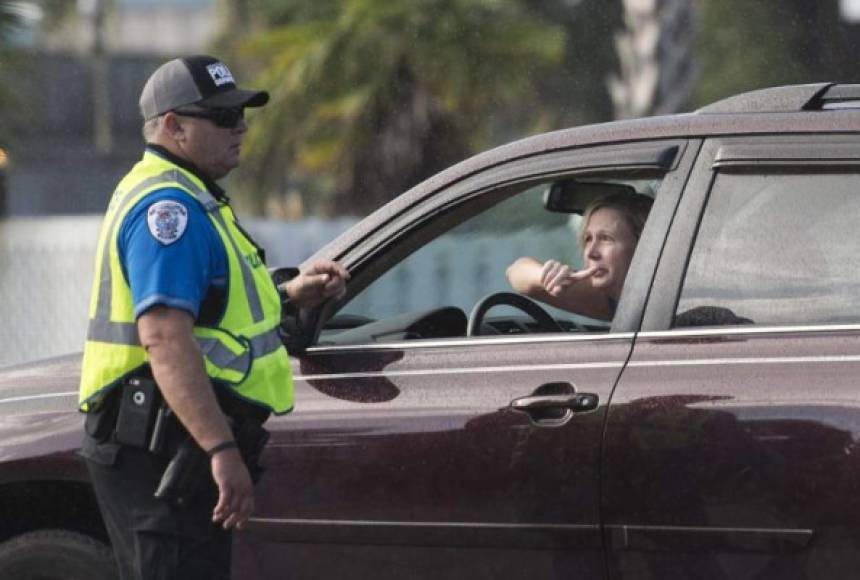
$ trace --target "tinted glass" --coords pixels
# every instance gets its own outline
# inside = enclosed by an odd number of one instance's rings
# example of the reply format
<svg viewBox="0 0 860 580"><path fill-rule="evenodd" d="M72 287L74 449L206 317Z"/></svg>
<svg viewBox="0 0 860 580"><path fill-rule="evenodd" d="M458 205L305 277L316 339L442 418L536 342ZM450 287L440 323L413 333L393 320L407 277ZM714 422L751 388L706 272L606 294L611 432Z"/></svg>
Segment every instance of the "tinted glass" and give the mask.
<svg viewBox="0 0 860 580"><path fill-rule="evenodd" d="M676 311L675 326L710 326L731 324L785 325L859 322L860 318L860 239L856 217L860 214L860 176L848 173L792 174L759 175L722 173L718 174L708 201L688 267L680 300Z"/></svg>

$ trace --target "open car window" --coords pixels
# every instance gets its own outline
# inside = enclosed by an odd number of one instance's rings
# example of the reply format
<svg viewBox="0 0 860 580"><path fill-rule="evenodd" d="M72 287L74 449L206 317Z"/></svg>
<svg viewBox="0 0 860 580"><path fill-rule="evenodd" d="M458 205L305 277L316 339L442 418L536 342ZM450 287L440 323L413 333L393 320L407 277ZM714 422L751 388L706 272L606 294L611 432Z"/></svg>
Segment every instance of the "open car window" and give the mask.
<svg viewBox="0 0 860 580"><path fill-rule="evenodd" d="M553 207L548 197L559 180L528 185L517 191L498 192L500 202L476 204L479 208L465 220L423 244L375 279L328 320L319 337L319 345L376 343L436 338L467 337L467 323L476 305L485 297L498 293L514 293L506 277L506 269L519 257L530 256L542 261L553 258L579 269L583 265L582 250L577 239L583 219L575 207ZM470 335L493 336L552 331L522 309L510 306L504 301L488 310L481 325ZM563 332L608 332L610 322L587 318L543 303L539 303ZM605 176L583 180L592 184L607 183L653 197L660 183L659 179L629 176L625 177ZM438 215L434 219L449 220L449 215Z"/></svg>

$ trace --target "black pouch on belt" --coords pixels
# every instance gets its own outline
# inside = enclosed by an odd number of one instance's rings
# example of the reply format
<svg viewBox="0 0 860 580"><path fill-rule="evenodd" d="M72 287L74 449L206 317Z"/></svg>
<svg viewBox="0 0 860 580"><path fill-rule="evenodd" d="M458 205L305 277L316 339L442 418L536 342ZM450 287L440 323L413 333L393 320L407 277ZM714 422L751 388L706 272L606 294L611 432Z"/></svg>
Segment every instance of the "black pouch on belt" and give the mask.
<svg viewBox="0 0 860 580"><path fill-rule="evenodd" d="M85 433L98 443L103 443L109 440L112 436L115 430L116 420L118 409L118 404L119 394L114 390L106 395L104 399L96 406L87 412L85 422Z"/></svg>
<svg viewBox="0 0 860 580"><path fill-rule="evenodd" d="M142 448L148 448L150 441L150 435L154 421L156 412L160 406L161 396L156 384L152 379L137 377L132 377L127 379L123 385L116 422L115 435L115 440L122 444Z"/></svg>

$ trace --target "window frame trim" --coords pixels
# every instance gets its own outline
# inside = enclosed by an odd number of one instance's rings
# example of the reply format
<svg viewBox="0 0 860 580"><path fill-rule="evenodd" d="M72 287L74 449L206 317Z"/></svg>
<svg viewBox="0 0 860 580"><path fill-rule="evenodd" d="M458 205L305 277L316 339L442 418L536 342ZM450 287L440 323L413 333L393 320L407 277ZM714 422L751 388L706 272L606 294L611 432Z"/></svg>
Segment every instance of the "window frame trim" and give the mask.
<svg viewBox="0 0 860 580"><path fill-rule="evenodd" d="M488 167L465 180L455 183L418 203L387 222L370 226L371 233L343 256L342 263L351 271L379 259L379 255L408 235L427 236L427 224L440 214L462 205L482 196L556 177L642 170L655 170L663 174L658 200L669 191L667 178L676 174L683 158L690 166L694 157L690 153L690 139L673 137L640 141L594 145L544 153L504 163L504 175L499 175L499 166ZM321 329L321 320L326 320L331 312L342 308L342 300L328 302L307 319L305 328L314 329L308 350L317 345ZM635 305L623 308L628 313L622 326L617 326L618 314L609 330L611 334L634 331L630 324L638 325L645 300L640 299L637 311ZM650 282L654 261L644 265L645 260L635 258L627 275L635 274L634 267L649 269L645 272ZM678 198L681 188L675 184L675 190L671 197ZM619 302L619 314L625 304L625 294ZM662 247L664 228L657 236ZM682 171L686 174L690 173L687 166ZM646 241L644 231L641 248ZM360 292L370 284L364 284Z"/></svg>

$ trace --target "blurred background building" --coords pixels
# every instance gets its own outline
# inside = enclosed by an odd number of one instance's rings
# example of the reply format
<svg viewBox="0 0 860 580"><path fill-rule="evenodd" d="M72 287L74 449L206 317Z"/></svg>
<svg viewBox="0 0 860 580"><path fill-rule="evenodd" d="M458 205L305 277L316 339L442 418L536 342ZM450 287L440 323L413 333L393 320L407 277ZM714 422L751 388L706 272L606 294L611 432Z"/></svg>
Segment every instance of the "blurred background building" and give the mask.
<svg viewBox="0 0 860 580"><path fill-rule="evenodd" d="M0 335L5 351L0 357L0 366L79 349L85 332L94 250L102 212L117 180L139 156L141 151L140 118L136 104L140 89L147 76L163 60L177 54L199 52L211 43L215 32L216 8L214 0L59 0L55 2L25 2L7 3L19 18L9 31L6 50L0 52L0 71L6 91L3 96L0 141L0 214L7 217L0 222L0 311L8 323Z"/></svg>
<svg viewBox="0 0 860 580"><path fill-rule="evenodd" d="M212 0L65 0L44 5L37 2L22 2L24 18L15 42L26 51L26 63L11 62L10 67L17 81L7 85L12 93L14 117L10 130L4 212L11 216L95 213L101 211L119 176L141 154L140 117L136 105L140 90L148 75L163 60L178 54L201 52L212 42L216 31L216 1Z"/></svg>

